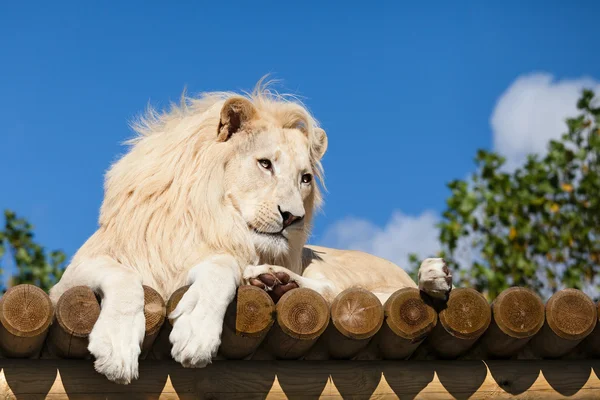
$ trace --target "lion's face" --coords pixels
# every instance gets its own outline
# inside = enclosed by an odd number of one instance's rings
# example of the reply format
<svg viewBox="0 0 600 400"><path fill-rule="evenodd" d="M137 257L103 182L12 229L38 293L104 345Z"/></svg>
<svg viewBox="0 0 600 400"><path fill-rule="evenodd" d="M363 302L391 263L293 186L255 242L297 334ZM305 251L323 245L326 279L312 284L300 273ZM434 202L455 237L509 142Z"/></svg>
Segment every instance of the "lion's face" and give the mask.
<svg viewBox="0 0 600 400"><path fill-rule="evenodd" d="M307 216L312 210L316 182L311 164L309 142L306 134L299 129L293 128L283 128L267 120L250 117L248 123L228 142L236 147L236 155L226 165L226 198L241 216L245 222L258 252L272 256L278 256L286 252L297 239L305 239L305 231L308 227ZM325 141L324 131L319 131Z"/></svg>
<svg viewBox="0 0 600 400"><path fill-rule="evenodd" d="M242 146L236 158L228 164L226 169L227 197L235 209L240 213L250 230L257 250L277 255L287 250L289 241L296 235L301 235L304 229L307 204L312 198L313 184L313 172L311 168L307 140L303 133L295 129L285 129L270 127L256 134L246 146Z"/></svg>

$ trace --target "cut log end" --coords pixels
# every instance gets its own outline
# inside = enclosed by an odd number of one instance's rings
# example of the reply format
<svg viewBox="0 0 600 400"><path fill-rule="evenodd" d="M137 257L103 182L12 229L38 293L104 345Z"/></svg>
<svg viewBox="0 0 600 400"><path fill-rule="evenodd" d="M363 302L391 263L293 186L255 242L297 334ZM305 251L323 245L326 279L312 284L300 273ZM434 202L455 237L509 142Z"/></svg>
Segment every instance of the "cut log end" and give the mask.
<svg viewBox="0 0 600 400"><path fill-rule="evenodd" d="M348 338L357 340L368 339L377 333L383 322L384 316L382 304L378 298L372 293L366 290L359 288L352 288L344 291L335 298L331 306L331 320L336 329L343 335Z"/></svg>
<svg viewBox="0 0 600 400"><path fill-rule="evenodd" d="M165 319L166 313L166 306L163 298L157 291L145 285L143 286L144 292L144 305L145 327L146 336L150 336L156 334L160 329Z"/></svg>
<svg viewBox="0 0 600 400"><path fill-rule="evenodd" d="M172 326L173 322L169 317L169 316L175 309L179 303L183 296L187 291L191 285L187 285L180 288L173 292L168 301L166 305L166 317L169 318L169 322Z"/></svg>
<svg viewBox="0 0 600 400"><path fill-rule="evenodd" d="M77 286L66 291L60 298L57 304L56 311L56 319L62 330L73 336L82 338L86 337L91 333L92 329L100 314L100 306L94 293L89 287L81 286Z"/></svg>
<svg viewBox="0 0 600 400"><path fill-rule="evenodd" d="M529 289L520 287L513 287L503 291L495 300L492 305L492 311L494 320L502 332L511 337L519 339L530 337L534 335L540 330L544 323L544 317L545 309L544 304L541 299L536 293Z"/></svg>
<svg viewBox="0 0 600 400"><path fill-rule="evenodd" d="M47 294L41 289L32 285L26 284L21 284L8 289L0 301L0 321L6 330L11 334L18 337L32 337L37 336L47 330L52 321L54 313L52 304Z"/></svg>
<svg viewBox="0 0 600 400"><path fill-rule="evenodd" d="M318 293L312 289L304 288L298 288L290 291L283 295L277 304L277 321L283 332L296 339L311 340L320 336L327 327L330 317L329 305L325 299Z"/></svg>
<svg viewBox="0 0 600 400"><path fill-rule="evenodd" d="M485 297L473 289L469 288L458 288L452 290L447 303L447 307L439 313L440 322L447 332L460 339L470 340L475 339L482 335L488 327L491 321L491 309Z"/></svg>
<svg viewBox="0 0 600 400"><path fill-rule="evenodd" d="M564 289L554 294L548 301L546 305L546 319L549 326L555 334L561 338L569 340L581 340L590 334L594 328L597 322L597 313L596 306L590 298L584 293L576 289Z"/></svg>
<svg viewBox="0 0 600 400"><path fill-rule="evenodd" d="M237 291L235 321L235 330L236 334L244 336L255 337L262 336L272 325L274 321L275 305L270 296L262 289L252 286L240 286Z"/></svg>
<svg viewBox="0 0 600 400"><path fill-rule="evenodd" d="M413 341L421 339L429 333L437 323L437 315L434 309L422 300L419 289L414 288L405 288L397 291L387 300L384 307L387 326L398 336Z"/></svg>

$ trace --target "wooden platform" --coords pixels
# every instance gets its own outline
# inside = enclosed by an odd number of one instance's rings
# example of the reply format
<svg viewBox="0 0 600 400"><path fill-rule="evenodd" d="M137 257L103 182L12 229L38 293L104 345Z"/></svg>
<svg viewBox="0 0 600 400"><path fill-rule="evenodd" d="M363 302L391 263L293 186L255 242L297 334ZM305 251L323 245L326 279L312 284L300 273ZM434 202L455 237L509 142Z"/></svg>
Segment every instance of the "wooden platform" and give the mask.
<svg viewBox="0 0 600 400"><path fill-rule="evenodd" d="M204 369L185 369L171 361L142 361L140 368L140 379L127 386L111 383L93 370L92 362L83 360L27 360L1 359L0 392L1 398L34 399L271 399L315 399L319 398L388 399L406 398L447 399L491 399L514 398L539 399L600 399L600 360L577 361L555 360L531 361L379 361L218 361Z"/></svg>
<svg viewBox="0 0 600 400"><path fill-rule="evenodd" d="M393 398L458 399L509 398L543 399L551 398L600 399L600 332L598 305L581 291L572 289L561 290L545 301L528 289L516 287L505 290L491 304L474 289L455 288L446 302L436 302L412 288L400 289L383 304L370 292L356 287L341 293L330 306L319 294L309 289L297 289L287 292L275 305L267 292L252 286L241 286L227 311L223 324L222 340L217 359L205 369L185 369L171 359L169 337L174 322L167 317L189 288L182 287L168 299L162 299L153 288L144 287L146 331L140 359L139 379L126 386L112 383L93 370L93 360L87 349L88 337L100 313L99 298L87 287L75 287L64 293L55 308L41 289L30 285L19 285L8 290L0 300L0 397L24 399L103 399L107 398L140 399L240 399Z"/></svg>

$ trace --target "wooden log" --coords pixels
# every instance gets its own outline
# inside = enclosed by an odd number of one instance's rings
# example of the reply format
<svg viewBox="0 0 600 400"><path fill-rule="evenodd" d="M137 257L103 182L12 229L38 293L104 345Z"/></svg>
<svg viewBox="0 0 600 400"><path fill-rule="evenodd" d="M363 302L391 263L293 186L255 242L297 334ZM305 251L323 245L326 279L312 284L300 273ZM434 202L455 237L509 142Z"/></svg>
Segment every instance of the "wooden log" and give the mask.
<svg viewBox="0 0 600 400"><path fill-rule="evenodd" d="M545 307L540 297L530 289L519 287L513 287L503 291L492 303L492 322L480 341L486 354L499 358L509 357L518 353L543 326L545 318Z"/></svg>
<svg viewBox="0 0 600 400"><path fill-rule="evenodd" d="M558 358L567 354L588 336L594 329L598 320L596 307L592 300L580 290L574 289L565 289L553 294L546 304L546 320L540 332L530 341L531 349L537 356L545 358Z"/></svg>
<svg viewBox="0 0 600 400"><path fill-rule="evenodd" d="M89 288L85 286L76 286L66 291L60 298L56 306L55 315L56 319L50 330L48 343L48 347L51 353L62 358L86 358L89 354L87 349L88 345L88 337L100 313L100 306L94 292Z"/></svg>
<svg viewBox="0 0 600 400"><path fill-rule="evenodd" d="M486 299L478 292L470 288L458 288L451 291L446 307L439 312L439 323L434 327L427 340L428 347L432 348L440 358L455 358L463 354L470 349L473 345L486 330L491 323L491 309Z"/></svg>
<svg viewBox="0 0 600 400"><path fill-rule="evenodd" d="M141 348L141 359L145 358L151 349L155 341L166 318L166 307L165 302L161 295L155 290L148 286L143 285L144 293L144 305L145 327L145 336Z"/></svg>
<svg viewBox="0 0 600 400"><path fill-rule="evenodd" d="M331 322L324 337L329 355L335 359L349 359L353 357L366 347L373 336L378 332L382 325L384 316L383 308L381 302L372 292L359 288L350 288L340 293L334 300L331 306Z"/></svg>
<svg viewBox="0 0 600 400"><path fill-rule="evenodd" d="M404 288L395 292L386 302L384 306L385 317L385 321L377 337L380 352L385 359L405 359L411 355L437 324L438 318L436 311L421 298L420 291L415 288Z"/></svg>
<svg viewBox="0 0 600 400"><path fill-rule="evenodd" d="M254 352L264 339L274 322L275 306L270 296L262 289L250 285L239 287L235 298L226 311L221 338L221 345L218 354L229 359L242 359ZM164 325L152 351L152 359L160 359L170 358L170 345L169 337L174 321L168 318L168 323ZM167 317L173 312L191 285L186 285L173 292L166 305L166 313Z"/></svg>
<svg viewBox="0 0 600 400"><path fill-rule="evenodd" d="M28 284L22 284L9 288L0 301L0 350L4 356L15 358L24 358L37 356L43 345L54 316L53 306L49 297L42 289Z"/></svg>
<svg viewBox="0 0 600 400"><path fill-rule="evenodd" d="M146 358L156 360L171 359L170 351L171 349L171 344L169 340L169 336L172 330L173 320L168 317L174 310L183 296L187 291L191 285L187 285L181 287L172 293L168 300L167 299L165 314L166 318L166 322L162 324L162 328L160 329L157 337L155 340L151 349L148 353Z"/></svg>
<svg viewBox="0 0 600 400"><path fill-rule="evenodd" d="M100 304L97 297L89 287L83 286L76 286L66 291L59 300L56 307L56 320L50 330L48 348L51 354L64 358L87 358L89 354L87 347L89 343L88 338L100 314ZM141 347L142 353L140 358L144 358L152 346L165 319L165 308L164 301L158 292L144 284L144 294L145 336Z"/></svg>
<svg viewBox="0 0 600 400"><path fill-rule="evenodd" d="M166 307L166 315L168 319L170 325L173 326L174 321L168 317L175 309L179 303L183 296L187 291L191 285L186 285L174 291L167 302Z"/></svg>
<svg viewBox="0 0 600 400"><path fill-rule="evenodd" d="M594 357L599 357L600 355L600 300L596 306L598 320L594 329L590 335L586 339L583 347L583 351L590 355Z"/></svg>
<svg viewBox="0 0 600 400"><path fill-rule="evenodd" d="M270 331L265 340L265 346L277 359L298 359L308 352L328 326L330 318L330 312L328 303L321 295L312 289L300 288L289 291L282 296L276 306L277 322Z"/></svg>
<svg viewBox="0 0 600 400"><path fill-rule="evenodd" d="M271 297L263 290L257 287L248 285L239 287L237 291L236 299L230 304L225 315L219 353L227 359L242 359L252 354L258 347L266 336L274 322L275 305Z"/></svg>

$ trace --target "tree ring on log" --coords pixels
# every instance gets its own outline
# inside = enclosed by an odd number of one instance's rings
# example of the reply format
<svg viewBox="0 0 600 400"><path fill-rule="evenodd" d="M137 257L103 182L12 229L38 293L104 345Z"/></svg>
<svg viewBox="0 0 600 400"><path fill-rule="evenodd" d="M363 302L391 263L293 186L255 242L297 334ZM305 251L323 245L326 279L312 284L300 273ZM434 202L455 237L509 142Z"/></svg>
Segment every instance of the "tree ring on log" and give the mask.
<svg viewBox="0 0 600 400"><path fill-rule="evenodd" d="M144 306L145 328L146 337L153 335L159 331L165 319L166 313L166 306L163 298L158 292L149 286L143 285L144 293Z"/></svg>
<svg viewBox="0 0 600 400"><path fill-rule="evenodd" d="M57 322L62 328L66 332L73 336L77 337L86 338L91 333L92 329L100 314L100 305L94 293L89 287L83 286L76 286L66 291L60 298L56 307L56 316Z"/></svg>
<svg viewBox="0 0 600 400"><path fill-rule="evenodd" d="M546 305L546 319L549 326L556 335L564 339L571 340L580 340L589 335L594 328L597 322L597 313L596 306L590 298L586 294L579 290L575 289L564 289L554 294L548 301Z"/></svg>
<svg viewBox="0 0 600 400"><path fill-rule="evenodd" d="M266 291L254 286L240 286L237 291L235 319L229 319L236 324L230 328L235 331L237 335L252 337L260 337L271 327L274 322L273 315L275 311L275 304Z"/></svg>
<svg viewBox="0 0 600 400"><path fill-rule="evenodd" d="M51 323L54 315L53 306L49 297L43 290L35 286L28 284L23 284L9 288L0 301L0 321L9 333L18 337L34 337L45 331Z"/></svg>
<svg viewBox="0 0 600 400"><path fill-rule="evenodd" d="M294 338L306 340L314 339L321 335L327 327L330 317L330 312L328 303L321 295L312 289L304 288L300 288L291 290L284 294L276 305L278 323L284 333Z"/></svg>
<svg viewBox="0 0 600 400"><path fill-rule="evenodd" d="M456 288L451 291L446 308L439 313L439 318L442 325L448 333L457 338L468 340L475 339L485 332L491 321L491 308L484 296L473 289L469 288Z"/></svg>
<svg viewBox="0 0 600 400"><path fill-rule="evenodd" d="M331 306L331 316L332 322L335 327L340 333L349 338L357 340L368 339L377 333L382 326L384 314L380 300L372 293L364 289L358 288L351 288L342 292L336 297Z"/></svg>
<svg viewBox="0 0 600 400"><path fill-rule="evenodd" d="M393 293L384 305L384 311L388 327L398 336L411 341L418 341L425 337L437 324L437 314L431 306L424 302L418 289L414 288L403 288Z"/></svg>
<svg viewBox="0 0 600 400"><path fill-rule="evenodd" d="M512 287L505 290L496 298L492 304L492 311L494 320L500 329L508 336L519 339L533 336L541 329L544 323L545 313L545 306L541 299L536 293L529 289L521 287Z"/></svg>

